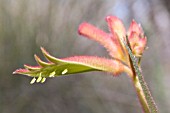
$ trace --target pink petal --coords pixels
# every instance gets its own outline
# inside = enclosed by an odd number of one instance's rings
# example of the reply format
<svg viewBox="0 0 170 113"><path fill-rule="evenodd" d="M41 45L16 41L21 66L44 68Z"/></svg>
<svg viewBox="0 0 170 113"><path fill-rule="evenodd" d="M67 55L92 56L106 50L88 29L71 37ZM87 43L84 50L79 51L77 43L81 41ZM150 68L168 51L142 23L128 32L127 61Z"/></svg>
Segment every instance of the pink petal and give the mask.
<svg viewBox="0 0 170 113"><path fill-rule="evenodd" d="M14 71L13 74L20 74L30 72L29 70L25 69L18 69Z"/></svg>
<svg viewBox="0 0 170 113"><path fill-rule="evenodd" d="M131 33L132 32L136 32L138 35L141 34L143 35L143 31L140 25L136 23L135 19L134 21L133 19L131 23L127 34L128 34L128 37Z"/></svg>
<svg viewBox="0 0 170 113"><path fill-rule="evenodd" d="M141 35L136 33L137 32L132 31L130 34L129 38L128 36L129 40L132 50L132 52L137 56L143 55L142 54L145 48L147 42L147 38L145 37L141 37Z"/></svg>
<svg viewBox="0 0 170 113"><path fill-rule="evenodd" d="M29 70L38 70L42 68L41 66L34 66L26 65L25 63L24 67Z"/></svg>
<svg viewBox="0 0 170 113"><path fill-rule="evenodd" d="M75 57L70 57L62 59L63 60L74 62L80 63L84 65L89 65L87 66L93 67L102 71L110 72L111 73L115 75L117 75L123 72L131 73L131 69L126 66L119 61L117 60L113 60L99 57L91 56L73 56Z"/></svg>
<svg viewBox="0 0 170 113"><path fill-rule="evenodd" d="M126 31L122 22L120 19L114 16L107 16L106 19L107 22L110 30L114 35L116 33L117 34L119 38L125 38L126 32Z"/></svg>
<svg viewBox="0 0 170 113"><path fill-rule="evenodd" d="M85 22L80 25L78 30L79 34L84 36L90 39L94 40L98 42L102 45L108 50L110 55L114 58L121 59L122 55L121 50L121 48L118 41L116 40L118 39L113 38L113 36L99 29L92 25Z"/></svg>
<svg viewBox="0 0 170 113"><path fill-rule="evenodd" d="M140 38L139 35L140 34L135 33L137 32L132 31L129 36L128 38L131 46L133 48L136 44L137 43L138 43Z"/></svg>

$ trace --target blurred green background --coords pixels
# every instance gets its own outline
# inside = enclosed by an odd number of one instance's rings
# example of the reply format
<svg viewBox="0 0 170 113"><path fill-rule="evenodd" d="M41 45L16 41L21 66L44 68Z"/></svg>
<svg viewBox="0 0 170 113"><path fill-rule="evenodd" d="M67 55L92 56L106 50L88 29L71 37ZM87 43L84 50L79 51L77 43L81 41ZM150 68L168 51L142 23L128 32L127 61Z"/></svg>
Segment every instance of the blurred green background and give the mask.
<svg viewBox="0 0 170 113"><path fill-rule="evenodd" d="M170 4L169 0L0 0L0 113L142 113L134 88L129 78L124 73L118 77L114 77L109 74L98 72L93 72L73 75L66 77L62 77L49 79L43 84L39 84L29 85L31 78L24 76L16 75L12 75L13 71L18 68L22 68L24 64L36 65L33 55L36 54L42 58L43 58L42 54L40 50L40 46L44 47L53 55L59 58L76 55L91 55L109 57L105 49L97 43L82 37L77 34L78 25L83 22L86 21L108 32L107 24L104 19L108 15L115 15L122 19L126 27L128 27L132 19L134 19L142 25L148 38L148 46L149 48L144 54L142 62L142 67L144 76L151 90L153 96L161 113L170 113L170 75L169 77L170 69Z"/></svg>

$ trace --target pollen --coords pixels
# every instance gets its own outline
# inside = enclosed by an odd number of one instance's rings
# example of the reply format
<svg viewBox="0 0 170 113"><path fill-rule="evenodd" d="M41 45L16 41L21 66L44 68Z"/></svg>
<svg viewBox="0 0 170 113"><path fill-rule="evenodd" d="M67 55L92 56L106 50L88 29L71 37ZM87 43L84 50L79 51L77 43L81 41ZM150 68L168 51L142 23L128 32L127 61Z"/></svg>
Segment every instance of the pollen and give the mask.
<svg viewBox="0 0 170 113"><path fill-rule="evenodd" d="M38 84L42 79L41 73L40 75L36 81Z"/></svg>
<svg viewBox="0 0 170 113"><path fill-rule="evenodd" d="M67 73L68 71L68 69L64 69L61 74L63 75Z"/></svg>
<svg viewBox="0 0 170 113"><path fill-rule="evenodd" d="M46 80L45 76L43 79L42 77L41 83L44 83Z"/></svg>
<svg viewBox="0 0 170 113"><path fill-rule="evenodd" d="M30 84L31 84L35 83L36 79L35 77L31 80Z"/></svg>
<svg viewBox="0 0 170 113"><path fill-rule="evenodd" d="M55 73L55 71L54 71L50 73L49 76L50 77L54 77Z"/></svg>

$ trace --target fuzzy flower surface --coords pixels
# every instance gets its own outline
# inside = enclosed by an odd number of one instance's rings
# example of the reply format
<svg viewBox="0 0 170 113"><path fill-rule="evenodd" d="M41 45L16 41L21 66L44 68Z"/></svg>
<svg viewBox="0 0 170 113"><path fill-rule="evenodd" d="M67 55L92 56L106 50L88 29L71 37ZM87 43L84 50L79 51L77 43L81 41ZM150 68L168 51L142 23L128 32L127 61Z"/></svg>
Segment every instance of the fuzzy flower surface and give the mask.
<svg viewBox="0 0 170 113"><path fill-rule="evenodd" d="M109 54L111 58L109 59L93 56L76 56L59 59L51 55L43 48L41 48L41 50L44 56L47 60L46 62L41 60L37 55L34 55L36 61L38 65L39 66L36 66L24 65L24 69L18 69L12 73L15 74L19 74L26 75L30 77L34 77L30 83L39 82L44 83L47 77L54 77L71 74L86 72L93 71L102 71L111 73L114 76L119 75L119 74L124 72L131 76L133 75L132 72L129 61L129 56L127 51L124 45L121 41L121 39L127 41L127 38L130 44L130 47L134 55L138 57L141 57L145 49L147 41L147 39L144 35L143 31L140 25L135 22L133 19L128 30L127 32L125 28L125 27L120 19L114 16L107 16L105 20L107 22L110 33L107 33L92 25L86 22L83 23L79 25L78 32L81 35L87 38L95 41L99 43L104 47L105 47Z"/></svg>

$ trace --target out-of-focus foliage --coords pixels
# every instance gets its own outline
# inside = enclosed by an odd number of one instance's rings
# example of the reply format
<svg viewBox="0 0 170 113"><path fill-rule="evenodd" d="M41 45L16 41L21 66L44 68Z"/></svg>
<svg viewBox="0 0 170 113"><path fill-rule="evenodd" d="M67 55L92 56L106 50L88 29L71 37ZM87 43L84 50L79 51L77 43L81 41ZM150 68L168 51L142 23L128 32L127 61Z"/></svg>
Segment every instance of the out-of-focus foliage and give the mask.
<svg viewBox="0 0 170 113"><path fill-rule="evenodd" d="M62 113L122 113L126 112L131 113L141 113L140 106L136 96L135 91L130 81L126 75L121 76L116 78L104 73L95 72L78 75L73 75L69 77L61 77L49 80L44 84L29 85L30 78L21 76L12 76L12 72L17 68L22 66L25 63L34 65L34 61L33 54L36 53L41 56L40 46L47 48L49 52L58 57L64 57L76 55L92 55L108 57L104 48L103 48L94 42L81 37L77 33L78 25L84 21L87 21L103 29L107 30L107 26L103 18L107 15L111 14L123 19L125 23L130 23L130 19L134 19L141 23L148 38L148 45L149 49L144 53L143 64L143 74L152 92L153 96L157 103L160 112L165 113L170 112L169 108L170 104L169 98L170 96L170 75L169 77L170 69L170 52L169 50L170 42L169 38L170 34L170 13L168 4L162 2L168 0L113 0L66 0L0 0L0 80L0 112L3 113L45 113L49 112Z"/></svg>

